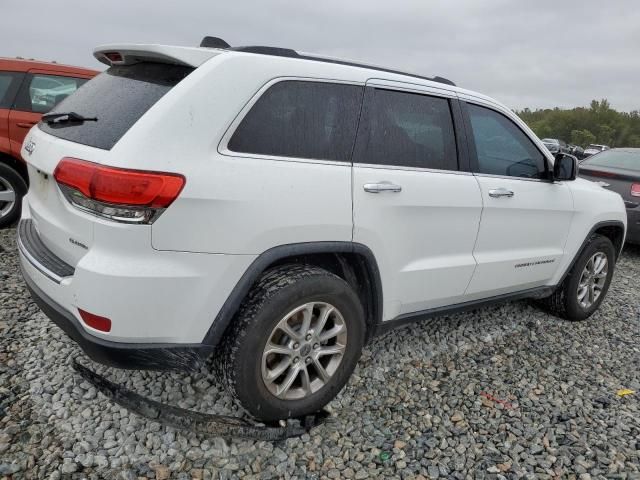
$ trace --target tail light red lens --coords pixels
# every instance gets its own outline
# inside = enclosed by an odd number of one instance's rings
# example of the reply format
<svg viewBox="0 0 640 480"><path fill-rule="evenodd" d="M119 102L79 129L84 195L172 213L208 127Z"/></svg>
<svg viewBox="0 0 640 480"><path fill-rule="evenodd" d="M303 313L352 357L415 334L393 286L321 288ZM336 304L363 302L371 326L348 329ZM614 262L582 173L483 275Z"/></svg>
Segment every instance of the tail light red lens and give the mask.
<svg viewBox="0 0 640 480"><path fill-rule="evenodd" d="M636 183L631 185L631 196L638 197L640 197L640 183Z"/></svg>
<svg viewBox="0 0 640 480"><path fill-rule="evenodd" d="M54 173L54 177L58 183L79 191L87 197L98 201L117 205L140 206L155 208L167 208L178 196L185 184L185 178L181 175L172 173L150 172L109 167L78 159L65 157L58 165Z"/></svg>
<svg viewBox="0 0 640 480"><path fill-rule="evenodd" d="M87 312L81 309L78 309L81 317L85 324L94 329L105 332L110 332L111 328L111 320L107 318Z"/></svg>
<svg viewBox="0 0 640 480"><path fill-rule="evenodd" d="M110 167L74 158L64 157L54 172L54 176L67 200L77 208L89 213L118 222L144 224L153 223L168 206L178 197L186 182L184 177L180 174L126 169Z"/></svg>

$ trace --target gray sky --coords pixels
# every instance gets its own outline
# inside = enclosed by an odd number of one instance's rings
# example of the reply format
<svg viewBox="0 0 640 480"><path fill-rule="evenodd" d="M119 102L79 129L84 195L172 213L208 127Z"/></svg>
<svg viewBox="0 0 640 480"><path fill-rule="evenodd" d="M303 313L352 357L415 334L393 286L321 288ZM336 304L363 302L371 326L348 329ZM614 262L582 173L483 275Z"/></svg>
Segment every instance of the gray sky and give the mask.
<svg viewBox="0 0 640 480"><path fill-rule="evenodd" d="M562 107L587 106L592 99L608 98L614 108L627 111L640 109L640 10L636 0L536 0L395 0L391 1L359 0L236 0L229 2L210 0L183 0L178 2L157 0L60 0L53 3L42 0L0 0L0 55L33 58L98 68L103 68L90 54L94 46L105 43L127 42L197 45L204 35L220 36L233 45L272 45L373 63L426 75L439 75L452 79L457 85L490 95L513 108Z"/></svg>

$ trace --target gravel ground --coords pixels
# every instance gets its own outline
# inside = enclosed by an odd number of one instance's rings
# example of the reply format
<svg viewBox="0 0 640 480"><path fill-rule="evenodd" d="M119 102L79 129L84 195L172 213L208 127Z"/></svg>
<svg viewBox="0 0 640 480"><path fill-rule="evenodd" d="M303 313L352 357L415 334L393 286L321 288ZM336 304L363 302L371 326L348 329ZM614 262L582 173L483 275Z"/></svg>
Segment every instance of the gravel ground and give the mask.
<svg viewBox="0 0 640 480"><path fill-rule="evenodd" d="M387 334L368 345L349 384L331 405L332 420L301 437L277 443L217 439L176 430L136 416L110 402L72 371L70 357L87 357L33 305L18 270L13 230L0 231L0 478L142 478L403 478L640 478L640 249L628 247L620 261L607 300L591 320L577 324L557 320L523 301L429 321ZM192 375L131 372L105 368L84 359L83 363L145 396L171 404L210 413L240 414L214 376L205 370ZM637 390L632 396L618 397L615 392L623 387Z"/></svg>

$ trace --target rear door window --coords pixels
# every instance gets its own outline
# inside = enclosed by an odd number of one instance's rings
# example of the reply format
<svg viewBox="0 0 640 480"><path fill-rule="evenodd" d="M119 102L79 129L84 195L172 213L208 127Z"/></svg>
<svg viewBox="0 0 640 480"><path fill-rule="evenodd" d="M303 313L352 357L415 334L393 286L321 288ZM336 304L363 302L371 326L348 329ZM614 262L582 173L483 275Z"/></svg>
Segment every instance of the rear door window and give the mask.
<svg viewBox="0 0 640 480"><path fill-rule="evenodd" d="M358 136L358 142L354 162L360 163L435 169L442 170L458 170L455 136L452 117L448 100L444 98L400 91L380 89L372 89L371 94L368 98Z"/></svg>
<svg viewBox="0 0 640 480"><path fill-rule="evenodd" d="M17 90L24 75L23 73L11 72L0 72L0 108L5 109L9 109L13 103Z"/></svg>
<svg viewBox="0 0 640 480"><path fill-rule="evenodd" d="M359 86L324 82L296 81L281 81L272 86L260 97L240 123L230 140L227 147L231 151L250 154L341 161L350 161L354 142L363 89Z"/></svg>
<svg viewBox="0 0 640 480"><path fill-rule="evenodd" d="M146 62L123 66L113 66L87 83L76 92L57 106L51 113L75 112L85 117L95 117L99 120L92 122L68 122L57 124L40 123L39 128L48 133L57 137L74 142L108 150L112 148L133 125L159 100L178 83L193 71L192 67Z"/></svg>

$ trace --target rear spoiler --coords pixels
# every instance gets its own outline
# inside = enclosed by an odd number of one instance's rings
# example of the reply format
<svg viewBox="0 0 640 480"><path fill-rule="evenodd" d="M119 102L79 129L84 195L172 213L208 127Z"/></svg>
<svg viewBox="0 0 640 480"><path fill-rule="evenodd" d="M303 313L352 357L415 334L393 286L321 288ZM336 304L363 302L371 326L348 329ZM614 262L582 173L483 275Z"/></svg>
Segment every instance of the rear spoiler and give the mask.
<svg viewBox="0 0 640 480"><path fill-rule="evenodd" d="M205 62L215 56L223 52L222 50L191 47L142 44L110 44L101 46L95 48L93 52L94 57L99 61L109 66L116 65L129 65L147 61L187 66L197 68Z"/></svg>

